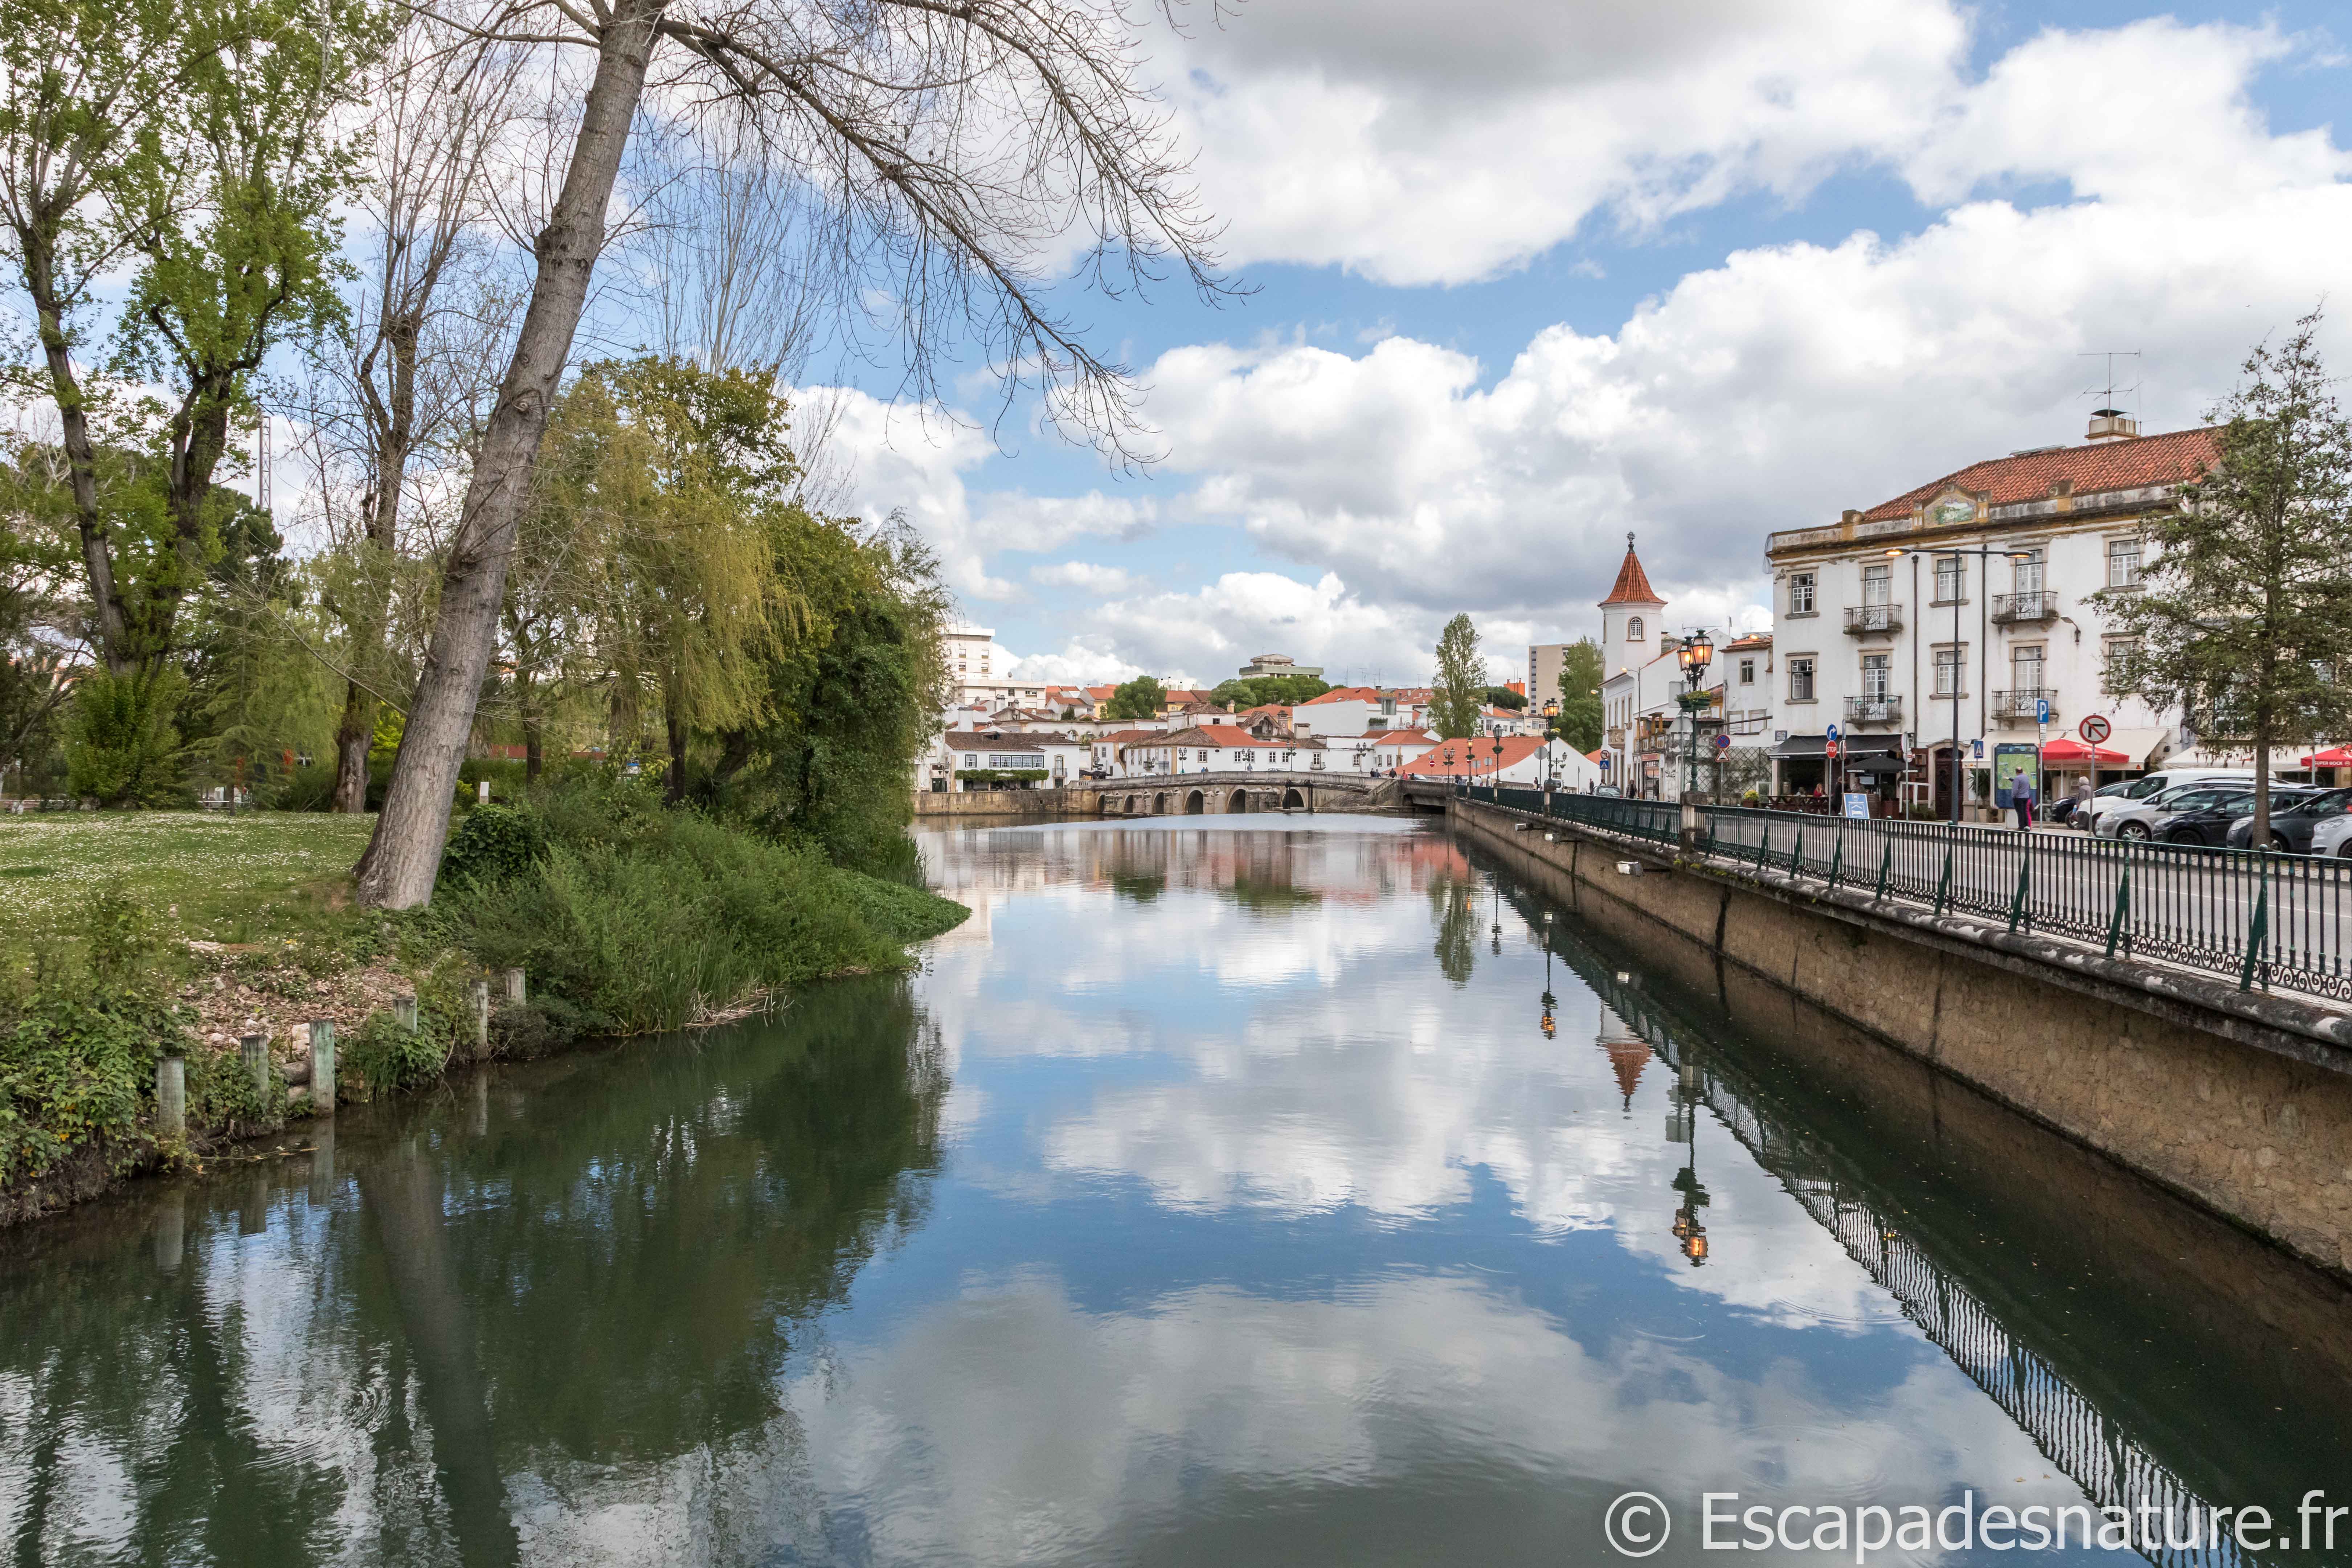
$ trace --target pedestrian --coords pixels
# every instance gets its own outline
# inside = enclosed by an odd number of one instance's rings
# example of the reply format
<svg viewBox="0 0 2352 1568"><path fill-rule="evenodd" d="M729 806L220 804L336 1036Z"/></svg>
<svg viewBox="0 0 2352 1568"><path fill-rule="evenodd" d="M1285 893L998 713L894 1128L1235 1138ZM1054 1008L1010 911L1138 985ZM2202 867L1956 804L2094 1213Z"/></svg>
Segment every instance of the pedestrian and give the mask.
<svg viewBox="0 0 2352 1568"><path fill-rule="evenodd" d="M2013 776L2011 789L2013 805L2017 812L2019 831L2029 831L2032 825L2032 811L2035 796L2033 783L2030 773L2021 772Z"/></svg>
<svg viewBox="0 0 2352 1568"><path fill-rule="evenodd" d="M2073 795L2074 805L2071 818L2072 822L2086 832L2092 829L2091 802L2095 792L2090 777L2087 773L2078 780Z"/></svg>

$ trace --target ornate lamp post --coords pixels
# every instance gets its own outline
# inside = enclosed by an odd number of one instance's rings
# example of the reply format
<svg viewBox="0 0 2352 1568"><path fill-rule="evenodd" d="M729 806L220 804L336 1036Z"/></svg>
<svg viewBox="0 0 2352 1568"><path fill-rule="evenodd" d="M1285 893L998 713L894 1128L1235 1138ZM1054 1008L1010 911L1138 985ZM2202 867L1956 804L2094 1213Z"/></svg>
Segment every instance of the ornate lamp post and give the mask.
<svg viewBox="0 0 2352 1568"><path fill-rule="evenodd" d="M1684 795L1695 793L1697 754L1697 715L1707 704L1699 687L1711 662L1714 647L1708 633L1702 628L1685 640L1675 655L1685 676L1685 689L1678 703L1689 719Z"/></svg>

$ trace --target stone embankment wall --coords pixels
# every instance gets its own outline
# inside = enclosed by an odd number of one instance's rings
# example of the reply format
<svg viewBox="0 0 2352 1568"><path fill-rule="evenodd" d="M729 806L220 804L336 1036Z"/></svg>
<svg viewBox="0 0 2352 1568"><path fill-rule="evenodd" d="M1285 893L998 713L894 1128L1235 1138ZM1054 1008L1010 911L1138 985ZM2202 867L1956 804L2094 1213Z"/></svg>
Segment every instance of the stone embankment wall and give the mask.
<svg viewBox="0 0 2352 1568"><path fill-rule="evenodd" d="M1966 921L1867 908L1867 898L1758 884L1654 850L1636 850L1537 818L1525 832L1517 813L1455 801L1448 809L1455 826L1557 879L1547 889L1596 924L1639 943L1667 931L1698 944L1726 978L1736 969L1826 1012L2344 1279L2352 1279L2352 1051L2332 1043L2341 1016L2276 998L2240 1001L2212 984L2156 971L2137 980L2123 963L2089 963Z"/></svg>
<svg viewBox="0 0 2352 1568"><path fill-rule="evenodd" d="M917 791L914 795L916 819L1009 817L1047 816L1094 816L1101 811L1101 793L1092 788L939 792Z"/></svg>

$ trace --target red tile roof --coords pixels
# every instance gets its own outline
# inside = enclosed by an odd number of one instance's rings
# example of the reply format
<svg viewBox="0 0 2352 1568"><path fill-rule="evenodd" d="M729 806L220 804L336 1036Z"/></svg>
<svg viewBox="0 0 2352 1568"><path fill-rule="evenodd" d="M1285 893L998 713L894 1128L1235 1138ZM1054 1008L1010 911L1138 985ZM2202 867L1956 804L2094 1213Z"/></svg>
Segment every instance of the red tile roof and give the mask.
<svg viewBox="0 0 2352 1568"><path fill-rule="evenodd" d="M1663 605L1664 602L1655 594L1633 549L1633 536L1629 532L1627 552L1611 593L1600 604L1603 606L1619 604L1633 604L1649 605Z"/></svg>
<svg viewBox="0 0 2352 1568"><path fill-rule="evenodd" d="M1989 507L2047 499L2061 481L2071 481L2072 492L2082 495L2158 484L2182 483L2198 478L2218 453L2218 430L2200 427L2126 440L2100 442L1979 462L1874 506L1862 515L1863 521L1905 518L1938 494L1954 489L1983 498Z"/></svg>
<svg viewBox="0 0 2352 1568"><path fill-rule="evenodd" d="M1361 738L1370 744L1392 744L1412 743L1436 744L1435 738L1425 730L1402 729L1383 731Z"/></svg>
<svg viewBox="0 0 2352 1568"><path fill-rule="evenodd" d="M1483 737L1469 741L1443 741L1423 756L1398 769L1400 774L1458 776L1494 770L1497 762L1495 739ZM1500 766L1507 769L1525 760L1549 743L1544 737L1535 736L1501 737Z"/></svg>
<svg viewBox="0 0 2352 1568"><path fill-rule="evenodd" d="M1350 700L1377 701L1381 694L1377 689L1369 687L1338 687L1309 700L1300 706L1308 706Z"/></svg>

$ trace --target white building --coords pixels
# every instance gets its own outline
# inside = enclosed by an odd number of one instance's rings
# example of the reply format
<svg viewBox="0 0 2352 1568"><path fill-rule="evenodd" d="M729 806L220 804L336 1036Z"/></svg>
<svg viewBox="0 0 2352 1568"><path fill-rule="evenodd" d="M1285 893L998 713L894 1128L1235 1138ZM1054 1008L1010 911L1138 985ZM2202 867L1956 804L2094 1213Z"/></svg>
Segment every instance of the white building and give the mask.
<svg viewBox="0 0 2352 1568"><path fill-rule="evenodd" d="M1607 781L1597 765L1562 742L1528 736L1440 740L1419 758L1400 768L1402 777L1465 780L1481 784L1498 781L1505 784L1540 786L1549 780L1556 789L1583 794Z"/></svg>
<svg viewBox="0 0 2352 1568"><path fill-rule="evenodd" d="M1359 737L1394 730L1421 728L1428 722L1431 694L1426 689L1382 689L1368 687L1337 688L1292 709L1291 720L1296 732L1329 739Z"/></svg>
<svg viewBox="0 0 2352 1568"><path fill-rule="evenodd" d="M1330 765L1324 742L1311 737L1296 736L1261 739L1236 726L1216 723L1187 727L1160 737L1129 743L1121 750L1127 776L1260 770L1326 771Z"/></svg>
<svg viewBox="0 0 2352 1568"><path fill-rule="evenodd" d="M1773 577L1777 673L1775 765L1782 789L1821 781L1829 725L1840 726L1842 760L1883 756L1882 794L1899 782L1948 816L1955 742L1967 777L1968 803L1987 811L2006 774L2031 760L2036 738L2075 740L2078 722L2095 712L2108 720L2106 778L2158 765L2181 741L2168 715L2101 693L2101 673L2112 642L2108 622L2086 602L2095 591L2137 585L2144 519L2176 505L2178 489L2212 459L2214 433L2200 428L2140 437L2135 420L2105 409L2092 418L2087 444L2033 449L1977 463L1828 525L1769 535L1766 560Z"/></svg>
<svg viewBox="0 0 2352 1568"><path fill-rule="evenodd" d="M1090 747L1066 733L1004 731L950 731L938 735L916 765L916 789L963 791L1003 787L1063 787L1091 763ZM1041 778L1007 780L993 775L1039 773Z"/></svg>

